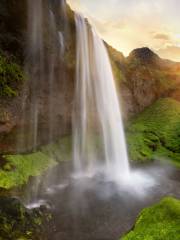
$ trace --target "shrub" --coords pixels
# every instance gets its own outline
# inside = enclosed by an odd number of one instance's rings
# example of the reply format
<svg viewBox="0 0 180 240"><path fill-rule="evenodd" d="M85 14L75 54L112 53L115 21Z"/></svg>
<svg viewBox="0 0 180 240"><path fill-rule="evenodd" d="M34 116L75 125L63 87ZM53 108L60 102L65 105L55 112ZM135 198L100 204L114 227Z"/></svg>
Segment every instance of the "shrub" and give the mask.
<svg viewBox="0 0 180 240"><path fill-rule="evenodd" d="M0 55L0 97L14 97L18 95L18 91L20 86L23 82L25 78L23 71L20 65L17 64L15 60L11 57L4 56L1 52Z"/></svg>

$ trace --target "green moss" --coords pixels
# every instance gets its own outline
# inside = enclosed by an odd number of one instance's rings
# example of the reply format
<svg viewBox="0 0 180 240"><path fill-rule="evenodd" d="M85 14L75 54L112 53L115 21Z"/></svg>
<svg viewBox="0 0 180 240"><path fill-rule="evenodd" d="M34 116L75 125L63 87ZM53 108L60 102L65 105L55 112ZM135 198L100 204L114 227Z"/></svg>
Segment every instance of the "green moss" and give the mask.
<svg viewBox="0 0 180 240"><path fill-rule="evenodd" d="M10 58L5 56L0 53L0 97L13 97L18 95L18 93L19 85L23 82L25 78L22 68L16 63L15 59Z"/></svg>
<svg viewBox="0 0 180 240"><path fill-rule="evenodd" d="M180 238L180 201L175 199L171 197L166 197L159 203L151 207L145 209L141 212L135 225L134 229L125 236L120 239L125 240L179 240Z"/></svg>
<svg viewBox="0 0 180 240"><path fill-rule="evenodd" d="M10 164L14 166L14 170L10 171L9 171L5 168L2 170L0 170L0 187L2 188L9 189L16 186L26 183L30 176L37 176L39 175L48 168L51 164L55 164L55 162L48 156L41 152L36 153L24 155L14 155L6 156L6 159Z"/></svg>
<svg viewBox="0 0 180 240"><path fill-rule="evenodd" d="M44 172L49 168L54 166L59 163L57 162L64 161L70 159L71 153L71 142L70 137L65 137L57 142L41 148L36 152L28 154L24 154L14 155L3 156L6 160L7 162L5 166L0 171L0 188L9 189L26 183L28 180L30 176L36 176L40 175Z"/></svg>
<svg viewBox="0 0 180 240"><path fill-rule="evenodd" d="M137 161L146 161L161 157L165 157L173 160L180 163L180 103L175 100L169 98L165 98L159 100L150 107L148 108L136 118L132 120L127 129L127 140L129 148L130 159Z"/></svg>
<svg viewBox="0 0 180 240"><path fill-rule="evenodd" d="M41 149L46 155L51 156L58 162L66 161L71 159L72 147L72 140L71 136L67 136L60 139L56 143L50 144L41 148Z"/></svg>

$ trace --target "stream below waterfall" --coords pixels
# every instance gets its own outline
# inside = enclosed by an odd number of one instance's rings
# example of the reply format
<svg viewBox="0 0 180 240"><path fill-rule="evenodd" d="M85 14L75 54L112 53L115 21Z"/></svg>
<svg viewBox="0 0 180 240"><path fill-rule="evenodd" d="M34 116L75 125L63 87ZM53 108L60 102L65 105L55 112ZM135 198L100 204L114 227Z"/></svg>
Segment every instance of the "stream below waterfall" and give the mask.
<svg viewBox="0 0 180 240"><path fill-rule="evenodd" d="M77 179L70 175L71 167L68 163L60 164L60 167L56 167L46 174L40 181L38 194L34 198L33 188L34 186L33 181L37 182L37 179L32 179L27 188L26 203L29 208L39 207L41 205L47 205L53 213L54 219L54 228L50 229L48 239L55 240L117 240L121 236L129 231L133 226L138 215L143 208L155 203L165 196L171 196L180 197L180 171L171 166L157 162L150 165L133 170L138 172L138 175L148 174L152 176L154 182L141 189L141 183L138 188L121 184L113 181L108 181L100 175L94 176L93 178L87 177ZM50 176L51 180L47 178Z"/></svg>

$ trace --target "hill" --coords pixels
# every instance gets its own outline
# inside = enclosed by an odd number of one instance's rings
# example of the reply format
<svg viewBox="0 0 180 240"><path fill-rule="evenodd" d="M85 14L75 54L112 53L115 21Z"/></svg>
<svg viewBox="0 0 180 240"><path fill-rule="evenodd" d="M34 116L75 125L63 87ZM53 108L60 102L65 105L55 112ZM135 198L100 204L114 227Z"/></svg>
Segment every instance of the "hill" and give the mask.
<svg viewBox="0 0 180 240"><path fill-rule="evenodd" d="M170 97L180 101L180 63L178 63L162 59L156 54L148 48L142 48L136 49L131 52L127 58L123 57L121 53L118 54L116 50L109 47L109 53L112 60L112 64L119 89L120 93L121 91L124 112L127 118L135 115L143 111L147 107L153 103L160 98L165 97Z"/></svg>
<svg viewBox="0 0 180 240"><path fill-rule="evenodd" d="M130 158L131 160L142 161L152 160L160 157L163 158L169 158L179 163L180 163L180 102L170 98L163 98L160 99L136 117L131 120L127 128L127 140L129 148Z"/></svg>
<svg viewBox="0 0 180 240"><path fill-rule="evenodd" d="M140 214L133 230L128 233L130 234L120 239L124 240L151 240L149 239L164 240L166 239L171 240L178 240L179 238L179 228L180 220L179 222L180 208L180 202L179 200L172 197L167 197L163 199L162 198L161 202L155 205L150 207L143 210Z"/></svg>

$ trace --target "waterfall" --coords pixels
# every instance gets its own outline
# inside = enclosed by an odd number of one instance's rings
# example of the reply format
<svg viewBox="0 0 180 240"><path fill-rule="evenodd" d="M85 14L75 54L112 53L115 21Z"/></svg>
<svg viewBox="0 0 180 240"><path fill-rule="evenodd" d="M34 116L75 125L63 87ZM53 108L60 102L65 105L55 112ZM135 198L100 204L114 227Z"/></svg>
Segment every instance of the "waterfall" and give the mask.
<svg viewBox="0 0 180 240"><path fill-rule="evenodd" d="M24 85L22 107L22 111L20 135L17 142L17 148L19 152L36 151L40 145L49 143L55 140L67 127L65 121L66 116L61 116L61 108L64 104L66 97L67 88L65 85L65 78L64 61L68 42L67 37L69 33L68 25L69 27L66 11L66 2L63 0L56 1L42 0L27 0L27 5L28 9L27 16L27 31L25 71L27 76L27 80ZM64 126L61 129L59 126L60 124Z"/></svg>
<svg viewBox="0 0 180 240"><path fill-rule="evenodd" d="M32 149L36 151L37 144L38 132L39 110L39 101L37 97L40 93L41 85L44 78L44 55L43 32L43 27L42 29L43 21L43 6L42 0L37 0L39 1L31 0L33 1L28 0L28 46L27 51L28 53L27 66L29 77L30 78L34 80L32 81L31 82L30 90L31 98L31 104L29 116L31 120L31 124L29 127L32 134L32 135L28 140L28 145L32 145Z"/></svg>
<svg viewBox="0 0 180 240"><path fill-rule="evenodd" d="M27 41L25 69L27 76L24 89L24 97L22 103L23 107L22 114L22 120L20 138L18 134L17 148L19 152L34 152L39 151L40 146L55 142L59 136L65 132L67 127L66 122L66 113L61 113L64 106L65 99L67 98L67 86L65 89L65 76L64 65L65 51L67 47L67 37L69 24L67 20L66 9L66 2L63 0L54 1L44 0L27 0L28 11L27 26ZM33 187L33 192L31 197L34 201L37 196L41 182L40 178L34 180ZM53 149L49 148L48 153L50 158L54 159L59 157L55 156L54 155Z"/></svg>
<svg viewBox="0 0 180 240"><path fill-rule="evenodd" d="M129 167L128 158L122 120L121 111L110 62L106 48L94 29L90 27L84 18L77 14L75 17L77 33L77 54L76 77L76 82L75 99L73 119L74 153L74 164L76 173L83 173L92 174L101 162L106 172L110 173L118 177L129 175Z"/></svg>

